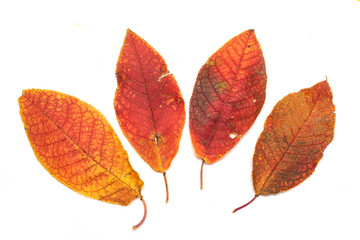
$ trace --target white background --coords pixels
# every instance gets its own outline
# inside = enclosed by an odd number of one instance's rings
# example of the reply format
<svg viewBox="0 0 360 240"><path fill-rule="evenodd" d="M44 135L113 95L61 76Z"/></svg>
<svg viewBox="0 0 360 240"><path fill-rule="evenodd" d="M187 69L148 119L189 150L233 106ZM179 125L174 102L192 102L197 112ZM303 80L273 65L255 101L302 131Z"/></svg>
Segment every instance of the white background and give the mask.
<svg viewBox="0 0 360 240"><path fill-rule="evenodd" d="M360 2L356 0L273 1L152 1L148 0L116 1L33 1L1 1L0 6L0 79L1 83L0 154L0 239L215 239L360 239L359 220L360 212L359 175L360 163L359 150ZM20 117L17 99L26 88L52 89L75 96L91 104L103 113L115 130L129 154L131 164L145 183L142 193L148 206L148 216L144 224L134 232L131 227L142 218L143 206L138 199L125 207L102 202L81 196L56 181L38 162L28 142ZM209 56L231 38L250 28L254 29L263 50L268 74L267 98L262 111L253 126L235 148L216 164L204 166L204 189L200 191L199 174L201 162L195 155L191 144L188 127L188 113L189 101L198 72ZM165 205L165 189L162 175L154 172L135 152L121 133L113 107L113 99L116 88L115 67L127 28L141 36L163 56L179 85L186 103L187 118L179 151L167 173L170 191L170 201ZM336 111L335 139L327 148L314 174L299 186L281 194L259 198L249 206L234 214L232 210L250 200L254 195L251 176L253 151L264 122L276 102L289 93L312 86L327 76L333 92Z"/></svg>

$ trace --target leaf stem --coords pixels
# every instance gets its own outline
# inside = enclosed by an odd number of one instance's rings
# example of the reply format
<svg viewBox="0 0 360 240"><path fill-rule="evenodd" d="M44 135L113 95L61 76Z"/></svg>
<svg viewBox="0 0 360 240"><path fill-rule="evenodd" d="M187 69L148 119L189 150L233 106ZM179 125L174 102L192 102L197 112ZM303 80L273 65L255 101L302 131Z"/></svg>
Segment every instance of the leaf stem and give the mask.
<svg viewBox="0 0 360 240"><path fill-rule="evenodd" d="M169 199L169 193L167 180L166 176L166 172L163 172L164 182L165 180L166 194L166 203L168 203Z"/></svg>
<svg viewBox="0 0 360 240"><path fill-rule="evenodd" d="M233 213L234 213L239 210L247 206L253 202L258 196L259 195L255 195L254 198L247 203L239 207L234 210L233 209Z"/></svg>
<svg viewBox="0 0 360 240"><path fill-rule="evenodd" d="M142 225L142 224L145 220L147 215L147 209L146 204L142 196L140 199L142 201L144 208L144 214L142 219L137 225L133 226L133 230L137 229L138 227Z"/></svg>
<svg viewBox="0 0 360 240"><path fill-rule="evenodd" d="M200 172L200 179L201 189L203 189L203 165L204 167L205 160L203 159Z"/></svg>

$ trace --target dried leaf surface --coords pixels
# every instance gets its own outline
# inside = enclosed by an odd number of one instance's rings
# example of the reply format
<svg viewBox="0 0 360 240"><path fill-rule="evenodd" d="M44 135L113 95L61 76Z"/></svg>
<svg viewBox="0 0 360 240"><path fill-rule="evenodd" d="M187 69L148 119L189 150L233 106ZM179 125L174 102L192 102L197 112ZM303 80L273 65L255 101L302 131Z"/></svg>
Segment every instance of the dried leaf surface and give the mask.
<svg viewBox="0 0 360 240"><path fill-rule="evenodd" d="M118 86L115 96L114 103L117 119L124 134L130 143L146 163L155 171L163 173L170 167L171 162L177 153L185 121L185 113L184 102L178 86L173 75L168 72L166 63L159 53L152 48L147 42L133 32L128 29L118 61L116 71Z"/></svg>
<svg viewBox="0 0 360 240"><path fill-rule="evenodd" d="M102 114L92 106L74 97L53 91L33 90L24 90L18 101L20 106L20 112L28 138L37 158L47 171L59 181L73 190L85 196L102 201L123 205L128 205L133 199L141 198L141 190L143 183L128 161L128 156L116 134Z"/></svg>
<svg viewBox="0 0 360 240"><path fill-rule="evenodd" d="M221 158L225 154L237 143L253 124L261 109L264 103L267 78L264 59L261 48L253 30L248 30L233 38L212 55L201 69L198 75L190 102L190 129L191 139L197 155L207 163L213 163Z"/></svg>
<svg viewBox="0 0 360 240"><path fill-rule="evenodd" d="M289 94L276 104L273 110L265 122L264 129L257 142L253 159L253 182L256 195L265 195L278 193L287 190L296 186L302 182L312 174L321 158L326 147L333 139L334 135L335 117L335 107L332 101L332 92L327 81L323 81L308 89L304 89L297 93Z"/></svg>

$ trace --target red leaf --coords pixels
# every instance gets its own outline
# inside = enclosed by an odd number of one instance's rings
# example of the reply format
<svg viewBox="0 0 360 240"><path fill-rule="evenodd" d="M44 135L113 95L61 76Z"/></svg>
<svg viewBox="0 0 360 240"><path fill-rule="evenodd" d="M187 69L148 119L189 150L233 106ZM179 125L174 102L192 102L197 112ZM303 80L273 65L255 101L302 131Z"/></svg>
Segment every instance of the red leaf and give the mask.
<svg viewBox="0 0 360 240"><path fill-rule="evenodd" d="M118 86L115 96L114 103L116 113L119 124L124 134L130 143L146 163L155 171L163 173L167 192L167 202L168 200L168 190L165 172L170 166L171 162L177 153L185 121L185 116L184 101L173 75L168 72L166 63L159 53L154 50L147 42L128 29L118 61L116 71Z"/></svg>

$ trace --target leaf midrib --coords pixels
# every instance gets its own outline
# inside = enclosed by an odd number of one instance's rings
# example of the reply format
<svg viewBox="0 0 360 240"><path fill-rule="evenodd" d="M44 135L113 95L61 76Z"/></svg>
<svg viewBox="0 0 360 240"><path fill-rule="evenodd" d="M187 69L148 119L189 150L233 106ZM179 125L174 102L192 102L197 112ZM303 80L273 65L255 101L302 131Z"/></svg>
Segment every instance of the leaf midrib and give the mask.
<svg viewBox="0 0 360 240"><path fill-rule="evenodd" d="M133 35L131 38L131 42L135 51L136 55L136 58L139 64L140 68L141 75L143 79L143 84L145 88L146 96L147 101L148 99L148 104L151 116L151 120L154 132L157 134L157 130L155 124L153 110L151 105L151 101L148 93L148 89L145 78L143 69L143 65L141 61L140 60L140 56L137 47L133 38ZM154 141L157 152L158 158L160 163L159 166L161 167L162 171L163 174L164 172L163 159L159 146ZM148 43L146 43L146 46L151 48ZM168 69L166 72L168 73Z"/></svg>

